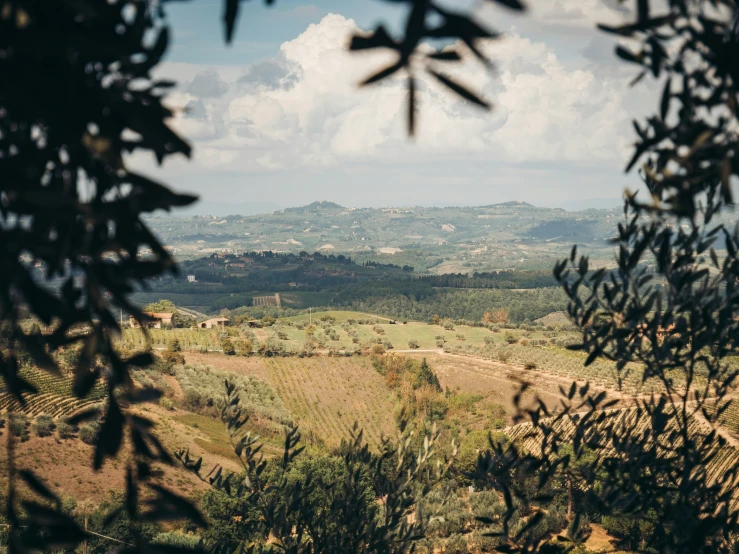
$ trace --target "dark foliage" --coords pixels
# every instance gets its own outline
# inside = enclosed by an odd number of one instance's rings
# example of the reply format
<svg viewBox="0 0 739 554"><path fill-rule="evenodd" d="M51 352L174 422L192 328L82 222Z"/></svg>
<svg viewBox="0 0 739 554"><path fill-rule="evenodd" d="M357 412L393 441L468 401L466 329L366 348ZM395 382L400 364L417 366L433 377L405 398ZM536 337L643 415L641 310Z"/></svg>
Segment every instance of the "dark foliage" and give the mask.
<svg viewBox="0 0 739 554"><path fill-rule="evenodd" d="M497 447L479 459L480 473L503 476L508 468L517 467L539 476L542 486L562 472L571 472L587 451L598 454L572 475L595 493L599 510L629 548L658 552L734 552L737 530L736 487L739 477L736 463L716 463L728 443L717 423L738 375L727 358L736 352L739 327L738 259L739 230L712 223L715 215L732 207L731 175L737 175L737 43L734 1L705 2L672 0L666 13L652 14L650 0L637 1L637 22L618 28L602 27L605 31L637 39L642 45L634 52L618 46L617 55L644 68L636 80L648 73L664 78L665 86L658 113L644 124L634 123L639 139L627 170L638 164L652 199L643 203L636 194L628 194L617 239L617 268L591 270L587 257L573 253L555 267L554 274L569 297L569 316L583 331L583 342L576 347L589 353L586 365L601 357L615 361L620 378L628 361L642 365L644 379L655 378L663 385L660 394L634 399L633 408L614 410L605 393L591 394L587 386L562 391L569 400L557 413L549 413L543 405L524 414L532 420L531 435L540 439L538 452L522 451L518 446ZM509 549L524 551L544 550L542 544L511 532L505 518L500 529ZM501 480L499 484L512 515L516 493Z"/></svg>
<svg viewBox="0 0 739 554"><path fill-rule="evenodd" d="M125 412L118 403L120 398L132 403L147 399L133 393L129 368L148 364L151 356L144 354L122 359L112 348L111 337L117 330L117 307L144 319L127 296L148 278L174 268L173 260L141 220L142 213L190 204L195 197L174 193L166 187L127 169L122 156L137 150L148 151L160 161L173 154L189 155L191 148L166 125L172 113L161 104L161 94L174 83L151 80L150 73L167 49L169 33L159 10L146 0L120 2L44 3L25 0L4 5L0 19L0 206L0 317L4 330L0 352L0 374L5 387L20 398L35 392L33 386L18 376L19 359L28 352L37 366L58 375L51 353L61 347L82 343L75 370L75 393L84 398L100 378L107 382L107 409L96 442L93 464L96 469L119 451L126 431L136 449L136 461L127 468L127 500L124 508L132 521L169 519L177 515L192 515L195 511L171 492L151 486L151 510L142 511L138 501L138 489L150 474L149 462L171 460L152 433L152 422ZM11 553L40 546L40 539L47 548L71 547L85 536L79 525L54 507L59 500L29 472L15 471L12 460L12 437L9 433L10 485L6 509L11 528L9 543ZM23 516L17 511L14 478L20 476L45 502L23 502ZM29 312L53 331L49 334L24 334L18 321ZM20 533L18 525L43 528L45 533ZM77 423L92 414L80 414Z"/></svg>

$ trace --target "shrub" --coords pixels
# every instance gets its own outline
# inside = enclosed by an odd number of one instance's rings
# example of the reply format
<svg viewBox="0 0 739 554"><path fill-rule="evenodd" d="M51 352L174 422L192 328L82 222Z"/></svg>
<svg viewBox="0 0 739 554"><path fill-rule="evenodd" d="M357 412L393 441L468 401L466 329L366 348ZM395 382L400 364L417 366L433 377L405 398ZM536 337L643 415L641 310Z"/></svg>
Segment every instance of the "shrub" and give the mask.
<svg viewBox="0 0 739 554"><path fill-rule="evenodd" d="M531 361L527 361L524 365L524 368L528 370L534 370L537 368L537 364L536 363Z"/></svg>
<svg viewBox="0 0 739 554"><path fill-rule="evenodd" d="M224 338L221 342L222 350L225 355L235 355L236 351L233 343L230 338Z"/></svg>
<svg viewBox="0 0 739 554"><path fill-rule="evenodd" d="M458 534L453 534L450 538L446 540L445 545L444 552L447 554L464 554L470 552L469 547L465 538L464 535Z"/></svg>
<svg viewBox="0 0 739 554"><path fill-rule="evenodd" d="M254 350L254 341L250 339L245 339L238 341L235 345L239 354L243 356L247 356L251 355Z"/></svg>
<svg viewBox="0 0 739 554"><path fill-rule="evenodd" d="M381 355L385 353L385 348L380 344L374 344L370 350L370 353L374 355Z"/></svg>
<svg viewBox="0 0 739 554"><path fill-rule="evenodd" d="M190 408L196 410L200 408L202 403L202 395L196 388L192 387L188 387L183 390L185 401L185 405Z"/></svg>
<svg viewBox="0 0 739 554"><path fill-rule="evenodd" d="M169 346L169 350L173 352L179 352L182 350L180 342L178 338L174 338L170 343Z"/></svg>
<svg viewBox="0 0 739 554"><path fill-rule="evenodd" d="M465 334L458 333L456 336L457 340L460 341L465 341L466 339L467 338L463 335Z"/></svg>
<svg viewBox="0 0 739 554"><path fill-rule="evenodd" d="M314 347L311 341L305 341L302 346L298 354L301 357L311 357L313 354Z"/></svg>
<svg viewBox="0 0 739 554"><path fill-rule="evenodd" d="M504 340L509 344L513 344L517 342L518 342L518 340L515 335L511 333L507 333L505 334L505 338Z"/></svg>
<svg viewBox="0 0 739 554"><path fill-rule="evenodd" d="M40 437L44 437L51 436L56 427L53 417L49 415L45 414L40 414L36 419L33 429L36 435Z"/></svg>
<svg viewBox="0 0 739 554"><path fill-rule="evenodd" d="M95 444L97 437L99 432L100 426L97 422L89 422L91 423L86 423L80 426L78 436L84 443L92 445Z"/></svg>
<svg viewBox="0 0 739 554"><path fill-rule="evenodd" d="M67 439L73 437L75 432L75 427L70 424L65 420L60 420L57 426L57 435L59 439Z"/></svg>
<svg viewBox="0 0 739 554"><path fill-rule="evenodd" d="M162 360L168 364L177 364L182 365L185 363L185 359L179 350L173 350L170 348L169 350L165 350L162 354ZM171 372L165 371L166 374Z"/></svg>
<svg viewBox="0 0 739 554"><path fill-rule="evenodd" d="M373 327L373 331L376 333L381 335L385 333L385 332L384 328L378 325L377 325Z"/></svg>
<svg viewBox="0 0 739 554"><path fill-rule="evenodd" d="M486 336L484 339L484 344L488 346L490 346L494 344L494 340L493 337L489 336Z"/></svg>
<svg viewBox="0 0 739 554"><path fill-rule="evenodd" d="M159 405L168 410L172 410L175 408L171 399L165 397L161 397L159 401Z"/></svg>
<svg viewBox="0 0 739 554"><path fill-rule="evenodd" d="M418 340L414 339L410 339L408 342L408 347L412 349L417 349L419 348L419 344Z"/></svg>
<svg viewBox="0 0 739 554"><path fill-rule="evenodd" d="M286 354L286 350L284 344L274 337L270 337L262 347L265 356L281 356ZM317 339L320 345L321 341Z"/></svg>
<svg viewBox="0 0 739 554"><path fill-rule="evenodd" d="M9 418L9 425L8 425L10 433L16 436L21 437L25 432L27 435L27 429L28 423L26 415L21 413L12 413Z"/></svg>

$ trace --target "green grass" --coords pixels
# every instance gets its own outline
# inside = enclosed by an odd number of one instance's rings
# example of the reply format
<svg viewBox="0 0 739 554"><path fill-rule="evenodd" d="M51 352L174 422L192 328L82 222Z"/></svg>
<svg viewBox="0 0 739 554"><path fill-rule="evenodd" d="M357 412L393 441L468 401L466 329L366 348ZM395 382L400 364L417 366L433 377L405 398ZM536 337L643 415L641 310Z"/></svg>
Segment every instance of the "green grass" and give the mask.
<svg viewBox="0 0 739 554"><path fill-rule="evenodd" d="M331 311L313 312L312 315L306 314L284 318L286 321L301 322L308 322L311 317L315 323L317 321L323 316L328 315L334 317L337 323L341 323L346 321L349 319L380 319L387 320L388 318L371 314L352 311L333 310Z"/></svg>
<svg viewBox="0 0 739 554"><path fill-rule="evenodd" d="M473 344L478 345L484 344L485 337L491 337L495 340L503 341L503 333L492 333L489 329L464 326L457 326L452 330L445 330L442 326L419 323L395 324L383 324L379 326L385 330L383 337L387 337L392 343L396 349L407 349L409 340L414 339L419 342L419 349L438 349L436 336L444 336L447 343ZM464 336L464 341L456 339L458 334ZM373 330L373 335L378 336Z"/></svg>
<svg viewBox="0 0 739 554"><path fill-rule="evenodd" d="M197 429L206 435L207 440L201 439L195 439L194 443L209 453L229 459L238 460L229 439L228 434L224 425L221 421L207 416L196 414L187 414L173 417L173 419L186 425ZM264 447L265 455L273 455L281 453L279 445L273 445L265 442Z"/></svg>
<svg viewBox="0 0 739 554"><path fill-rule="evenodd" d="M389 340L396 350L408 349L408 343L412 338L419 342L419 349L438 349L437 336L444 336L447 344L483 347L486 338L491 339L497 344L504 343L507 332L519 338L525 334L522 330L505 330L495 333L485 328L457 325L451 330L446 330L441 326L415 322L390 324L385 319L383 323L373 324L353 325L360 340L359 345L374 341L378 338ZM322 315L332 315L336 320L333 326L341 339L337 341L327 340L326 347L335 347L339 349L352 349L356 347L351 338L339 325L349 319L378 319L370 314L345 311L332 311L313 314L313 323L318 324ZM290 350L297 350L306 339L305 331L284 325L283 330L288 336L285 346ZM302 315L284 319L295 323L307 323L308 315ZM530 338L542 338L541 333L531 333ZM385 333L376 333L375 326L383 329ZM270 334L270 330L265 328L264 333ZM457 335L463 336L465 340L460 340Z"/></svg>
<svg viewBox="0 0 739 554"><path fill-rule="evenodd" d="M222 422L218 420L205 416L196 414L186 414L172 418L188 426L198 429L207 436L207 440L199 439L195 439L195 444L212 454L227 458L237 459L229 440L228 435Z"/></svg>
<svg viewBox="0 0 739 554"><path fill-rule="evenodd" d="M327 311L314 313L310 316L306 314L280 319L291 324L307 323L311 317L316 328L316 337L326 334L321 328L321 316L331 315L335 320L331 325L340 340L330 340L327 336L325 346L319 348L335 348L341 350L352 350L369 342L375 342L379 338L389 341L396 350L406 350L411 339L418 341L420 350L439 349L437 336L443 336L449 346L460 346L483 347L486 339L491 340L496 344L504 344L507 333L519 338L525 335L524 331L503 329L495 333L486 328L457 325L452 330L445 330L442 326L416 322L390 324L390 320L365 313L346 311ZM154 346L160 348L168 346L174 338L178 338L182 350L220 350L222 344L217 330L184 329L163 330L150 330L150 336ZM287 336L287 340L281 340L287 351L298 352L307 339L305 331L289 325L282 325L281 329ZM143 335L139 329L124 329L123 343L132 347L143 347ZM355 321L364 320L372 320L381 322L374 324L356 324L351 325L359 339L359 343L354 343L351 336L340 325L350 319ZM275 329L271 327L254 330L260 343L275 334ZM540 331L527 334L531 339L544 338ZM375 327L381 328L385 333L376 333ZM460 341L459 335L465 339Z"/></svg>

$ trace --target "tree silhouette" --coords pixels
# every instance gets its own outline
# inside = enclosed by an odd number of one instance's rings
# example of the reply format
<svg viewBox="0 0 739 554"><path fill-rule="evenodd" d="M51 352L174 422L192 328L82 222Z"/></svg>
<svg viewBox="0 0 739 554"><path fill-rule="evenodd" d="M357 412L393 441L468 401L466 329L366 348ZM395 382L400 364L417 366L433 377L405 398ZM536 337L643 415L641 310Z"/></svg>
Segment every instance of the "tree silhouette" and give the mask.
<svg viewBox="0 0 739 554"><path fill-rule="evenodd" d="M578 478L595 493L602 514L627 514L638 519L655 512L660 523L646 540L646 547L656 552L734 552L737 528L736 490L738 462L725 456L727 441L717 422L729 403L738 371L728 358L736 352L739 327L738 260L739 230L717 222L716 214L732 210L731 178L739 173L737 133L737 7L734 1L672 1L666 12L654 15L649 0L638 0L636 22L618 28L599 26L606 32L636 40L638 48L616 47L618 57L642 67L636 82L649 73L665 82L657 113L643 124L633 122L638 138L627 171L639 164L639 170L651 198L645 201L636 193L627 192L624 210L625 222L618 225L616 269L591 269L587 256L577 256L577 248L553 270L569 298L568 314L583 332L583 343L574 347L588 353L586 366L600 357L615 361L619 380L630 370L625 365L632 361L642 368L642 379L657 378L662 390L648 398L635 398L628 408L616 409L604 392L592 393L587 386L563 392L570 401L554 414L542 404L521 414L531 420L529 437L539 446L535 452L514 446L489 452L480 458L478 471L489 471L502 461L538 475L542 485L579 461L587 452L597 453ZM523 551L537 551L542 545L527 542L525 536L511 536L504 520L501 531L509 540L506 546Z"/></svg>

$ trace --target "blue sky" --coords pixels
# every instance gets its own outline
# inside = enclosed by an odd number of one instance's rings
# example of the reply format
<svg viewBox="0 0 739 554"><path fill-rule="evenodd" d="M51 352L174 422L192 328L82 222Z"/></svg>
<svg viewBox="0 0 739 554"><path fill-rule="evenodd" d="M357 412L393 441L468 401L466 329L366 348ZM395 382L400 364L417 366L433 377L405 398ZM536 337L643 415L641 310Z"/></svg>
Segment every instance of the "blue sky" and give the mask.
<svg viewBox="0 0 739 554"><path fill-rule="evenodd" d="M269 8L263 2L255 1L242 3L235 39L229 47L224 44L221 17L223 3L219 0L192 0L188 2L174 3L167 6L167 14L174 31L174 42L167 59L174 62L225 65L243 65L274 54L282 43L296 37L312 23L318 23L326 14L339 13L354 20L362 27L372 27L380 21L390 28L397 28L404 13L403 6L375 0L316 0L307 4L293 0L279 0Z"/></svg>
<svg viewBox="0 0 739 554"><path fill-rule="evenodd" d="M302 205L321 198L352 206L480 204L517 200L548 206L570 206L596 199L619 199L625 186L639 188L638 177L622 173L633 139L630 119L652 113L660 86L647 80L634 90L626 86L635 71L613 57L613 39L595 31L596 22L623 20L615 0L530 0L531 12L522 17L496 7L488 0L445 0L448 6L472 11L480 23L503 32L506 38L484 45L499 70L490 75L472 59L452 70L452 75L482 93L495 107L491 113L478 112L445 92L430 78L422 78L418 140L409 142L405 133L403 77L360 91L355 84L385 62L345 52L350 35L383 22L391 31L400 29L405 6L379 0L314 0L310 2L279 0L269 9L260 1L243 2L233 45L224 45L220 0L196 0L166 5L174 37L161 73L181 83L169 99L174 106L188 110L179 113L172 125L194 145L194 160L168 162L159 168L148 159L135 158L132 163L175 187L197 193L207 202L270 202L281 206Z"/></svg>

